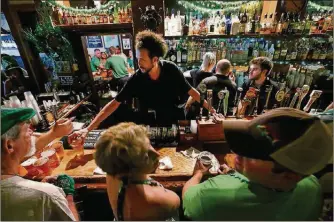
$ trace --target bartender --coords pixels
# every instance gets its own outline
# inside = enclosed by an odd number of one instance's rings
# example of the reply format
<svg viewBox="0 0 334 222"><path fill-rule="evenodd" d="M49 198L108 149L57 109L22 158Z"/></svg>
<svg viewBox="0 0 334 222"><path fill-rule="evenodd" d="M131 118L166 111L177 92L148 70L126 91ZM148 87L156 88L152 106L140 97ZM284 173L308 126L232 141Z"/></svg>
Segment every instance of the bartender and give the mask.
<svg viewBox="0 0 334 222"><path fill-rule="evenodd" d="M164 56L167 50L167 46L163 38L159 35L150 31L144 31L137 34L136 39L136 50L139 68L134 75L131 76L116 98L107 104L97 115L88 127L80 131L74 132L69 138L75 140L79 137L84 138L90 130L97 128L99 124L116 110L123 102L133 98L137 98L140 105L141 114L147 114L149 108L155 111L155 120L158 125L169 125L176 122L180 119L185 119L184 110L181 104L185 102L181 99L187 94L199 102L200 98L200 93L187 82L182 73L174 63L158 59ZM204 107L208 109L208 105L205 100Z"/></svg>
<svg viewBox="0 0 334 222"><path fill-rule="evenodd" d="M278 89L273 85L268 77L273 67L273 62L269 58L265 57L258 57L250 60L249 75L249 80L242 85L243 90L241 96L242 100L251 86L259 90L259 94L257 106L257 114L261 114L264 109L266 102L266 97L267 95L266 90L272 85L273 87L270 96L268 105L267 109L271 109L275 100L275 96ZM252 103L246 110L245 115L252 115L254 111L256 104L256 98ZM241 109L242 105L240 100L238 107L238 109Z"/></svg>

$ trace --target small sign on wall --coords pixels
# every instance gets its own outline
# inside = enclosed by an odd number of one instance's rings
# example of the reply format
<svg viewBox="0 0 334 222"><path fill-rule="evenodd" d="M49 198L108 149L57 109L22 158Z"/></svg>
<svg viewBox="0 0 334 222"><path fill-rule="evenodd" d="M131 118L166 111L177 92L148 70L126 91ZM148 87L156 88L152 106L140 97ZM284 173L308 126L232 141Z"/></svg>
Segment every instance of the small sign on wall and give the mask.
<svg viewBox="0 0 334 222"><path fill-rule="evenodd" d="M61 85L72 85L73 83L73 77L71 76L59 76L60 84Z"/></svg>
<svg viewBox="0 0 334 222"><path fill-rule="evenodd" d="M124 38L123 40L122 38L123 48L123 49L128 50L130 50L131 49L130 40L129 38Z"/></svg>

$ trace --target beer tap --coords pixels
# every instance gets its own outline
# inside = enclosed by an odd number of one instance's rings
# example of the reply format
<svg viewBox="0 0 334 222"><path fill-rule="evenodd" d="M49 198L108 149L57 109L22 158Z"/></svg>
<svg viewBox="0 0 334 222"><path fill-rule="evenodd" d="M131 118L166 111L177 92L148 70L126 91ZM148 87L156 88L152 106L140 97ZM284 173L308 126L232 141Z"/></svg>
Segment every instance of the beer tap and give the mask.
<svg viewBox="0 0 334 222"><path fill-rule="evenodd" d="M273 85L271 85L265 89L266 98L266 102L263 109L262 114L266 112L264 111L268 109L268 105L271 94L273 89ZM257 101L258 103L258 98Z"/></svg>
<svg viewBox="0 0 334 222"><path fill-rule="evenodd" d="M203 106L204 102L207 89L206 85L202 83L201 82L198 86L198 89L200 93L200 107L199 120L203 119L202 118Z"/></svg>
<svg viewBox="0 0 334 222"><path fill-rule="evenodd" d="M253 111L253 116L256 117L257 116L258 108L259 93L260 90L258 89L256 89L256 95L257 93L256 98L255 105Z"/></svg>
<svg viewBox="0 0 334 222"><path fill-rule="evenodd" d="M308 112L310 109L313 103L321 96L322 92L321 90L313 90L310 95L309 101L308 101L306 106L303 109L303 111Z"/></svg>
<svg viewBox="0 0 334 222"><path fill-rule="evenodd" d="M212 89L208 89L207 92L207 96L208 110L207 118L205 119L209 120L210 119L210 115L211 115L210 111L212 107Z"/></svg>
<svg viewBox="0 0 334 222"><path fill-rule="evenodd" d="M240 110L238 109L236 117L239 118L243 118L245 114L245 112L248 106L253 102L257 95L258 90L257 92L256 88L252 87L249 87L248 91L247 91L245 96L241 102L242 106Z"/></svg>
<svg viewBox="0 0 334 222"><path fill-rule="evenodd" d="M296 107L298 109L300 109L301 105L301 104L303 100L306 96L310 88L310 86L308 85L304 85L301 90L302 91L300 97L299 95L299 99Z"/></svg>
<svg viewBox="0 0 334 222"><path fill-rule="evenodd" d="M287 107L289 104L289 102L291 94L291 90L287 87L285 89L285 93L284 98L281 102L280 107Z"/></svg>
<svg viewBox="0 0 334 222"><path fill-rule="evenodd" d="M219 101L217 109L217 113L220 113L221 107L223 104L222 102L225 96L224 91L222 90L218 92L218 97Z"/></svg>
<svg viewBox="0 0 334 222"><path fill-rule="evenodd" d="M235 116L237 112L239 103L240 102L243 89L242 87L238 87L235 97L233 111L232 116Z"/></svg>
<svg viewBox="0 0 334 222"><path fill-rule="evenodd" d="M229 92L225 86L225 90L223 90L225 95L224 98L223 102L223 106L224 110L223 110L225 118L227 116L228 106Z"/></svg>
<svg viewBox="0 0 334 222"><path fill-rule="evenodd" d="M301 96L302 91L301 88L296 88L296 91L291 101L289 106L290 108L294 108L296 102L299 96Z"/></svg>

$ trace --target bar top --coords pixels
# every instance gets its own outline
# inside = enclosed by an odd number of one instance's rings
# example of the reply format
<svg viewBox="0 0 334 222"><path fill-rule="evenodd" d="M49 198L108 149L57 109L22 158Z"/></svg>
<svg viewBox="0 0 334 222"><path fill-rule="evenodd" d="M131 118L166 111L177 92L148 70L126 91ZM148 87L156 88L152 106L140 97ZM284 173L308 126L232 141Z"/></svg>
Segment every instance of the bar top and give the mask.
<svg viewBox="0 0 334 222"><path fill-rule="evenodd" d="M65 154L64 157L57 168L53 170L51 176L56 176L60 174L66 174L71 176L75 179L77 188L78 187L85 185L87 185L88 189L106 189L106 183L105 175L100 175L94 174L94 170L95 170L97 166L95 162L93 154L94 154L95 150L84 150L84 152L75 150L65 150ZM184 156L179 152L176 151L176 147L166 147L157 149L160 154L160 158L167 156L171 158L173 165L173 170L163 170L157 169L154 174L151 174L150 176L161 183L167 188L175 190L181 189L186 181L192 176L195 160ZM215 156L222 163L226 155L219 154Z"/></svg>

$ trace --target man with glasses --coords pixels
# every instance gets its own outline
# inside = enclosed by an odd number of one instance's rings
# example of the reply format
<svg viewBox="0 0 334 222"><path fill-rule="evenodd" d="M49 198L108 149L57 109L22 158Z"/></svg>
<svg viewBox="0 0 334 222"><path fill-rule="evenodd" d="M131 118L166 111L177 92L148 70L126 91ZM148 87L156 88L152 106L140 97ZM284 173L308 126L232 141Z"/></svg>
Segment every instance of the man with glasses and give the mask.
<svg viewBox="0 0 334 222"><path fill-rule="evenodd" d="M225 136L231 150L236 154L234 159L235 171L231 171L224 175L217 176L200 183L204 174L208 173L210 166L204 166L199 160L196 164L193 176L185 185L182 192L184 215L192 220L231 221L252 221L256 220L263 221L313 221L318 220L321 213L323 200L321 187L317 178L313 174L322 170L327 164L333 154L332 146L333 142L331 132L326 124L321 120L297 109L287 108L277 108L259 116L251 121L234 121L222 120Z"/></svg>
<svg viewBox="0 0 334 222"><path fill-rule="evenodd" d="M266 103L266 89L270 87L272 84L269 78L269 75L273 67L273 62L269 58L265 57L258 57L250 60L249 75L249 80L242 85L243 90L241 96L242 100L251 86L252 87L259 89L259 95L257 107L257 114L261 114L263 110ZM269 99L268 109L271 109L275 100L275 95L278 89L274 85ZM255 103L257 101L253 101L253 102L250 106L246 111L245 115L252 115L254 111ZM240 102L238 107L239 109L242 107Z"/></svg>

